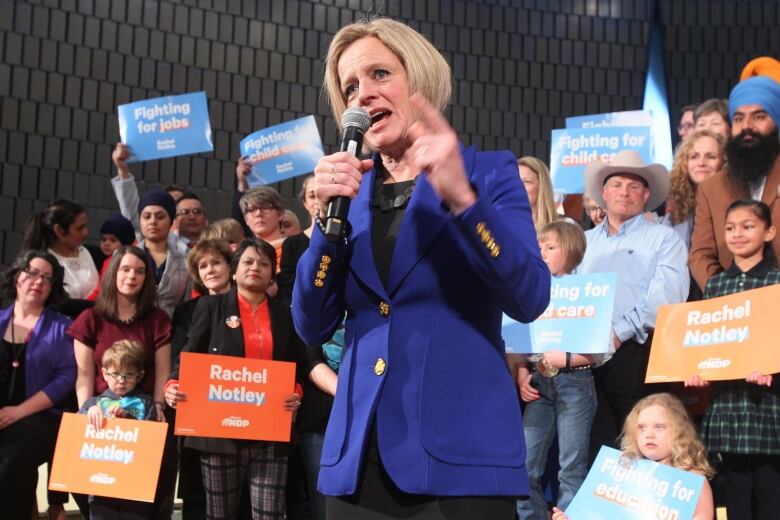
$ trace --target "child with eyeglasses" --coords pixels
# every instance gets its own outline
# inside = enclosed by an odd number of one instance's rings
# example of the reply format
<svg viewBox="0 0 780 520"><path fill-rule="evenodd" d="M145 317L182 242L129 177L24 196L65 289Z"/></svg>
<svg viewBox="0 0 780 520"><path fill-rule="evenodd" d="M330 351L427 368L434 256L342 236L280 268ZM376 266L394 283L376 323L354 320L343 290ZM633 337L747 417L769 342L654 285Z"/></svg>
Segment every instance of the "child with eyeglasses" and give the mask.
<svg viewBox="0 0 780 520"><path fill-rule="evenodd" d="M102 428L105 418L122 418L144 420L157 420L157 412L153 398L136 387L144 376L144 367L145 349L139 341L119 340L104 352L102 359L102 374L109 388L100 395L88 399L78 412L87 415L91 424L98 430ZM95 496L90 496L90 518L97 520L108 518L117 519L125 519L148 518L151 513L152 504L143 502Z"/></svg>

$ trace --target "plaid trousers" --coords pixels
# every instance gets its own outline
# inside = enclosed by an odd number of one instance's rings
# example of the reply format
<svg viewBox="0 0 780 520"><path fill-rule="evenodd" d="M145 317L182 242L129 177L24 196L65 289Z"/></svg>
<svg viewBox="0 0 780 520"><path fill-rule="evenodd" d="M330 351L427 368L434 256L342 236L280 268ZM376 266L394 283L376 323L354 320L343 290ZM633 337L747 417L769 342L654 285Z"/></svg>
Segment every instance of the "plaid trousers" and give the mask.
<svg viewBox="0 0 780 520"><path fill-rule="evenodd" d="M280 519L286 518L286 502L285 489L287 477L288 462L286 456L274 456L272 443L260 442L240 442L237 454L200 453L200 459L207 505L207 518L212 519L220 519L231 520L235 518L239 507L243 483L248 479L253 520Z"/></svg>

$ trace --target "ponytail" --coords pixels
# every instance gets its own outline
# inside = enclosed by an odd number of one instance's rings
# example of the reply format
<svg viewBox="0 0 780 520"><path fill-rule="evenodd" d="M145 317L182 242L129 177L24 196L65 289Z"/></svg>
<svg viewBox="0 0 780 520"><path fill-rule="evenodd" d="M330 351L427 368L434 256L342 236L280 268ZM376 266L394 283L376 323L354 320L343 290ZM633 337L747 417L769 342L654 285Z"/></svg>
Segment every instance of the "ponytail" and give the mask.
<svg viewBox="0 0 780 520"><path fill-rule="evenodd" d="M25 231L21 250L47 250L56 242L57 236L54 225L59 225L66 232L80 214L85 212L84 207L77 203L66 199L58 199L51 202L47 208L40 212L33 215Z"/></svg>

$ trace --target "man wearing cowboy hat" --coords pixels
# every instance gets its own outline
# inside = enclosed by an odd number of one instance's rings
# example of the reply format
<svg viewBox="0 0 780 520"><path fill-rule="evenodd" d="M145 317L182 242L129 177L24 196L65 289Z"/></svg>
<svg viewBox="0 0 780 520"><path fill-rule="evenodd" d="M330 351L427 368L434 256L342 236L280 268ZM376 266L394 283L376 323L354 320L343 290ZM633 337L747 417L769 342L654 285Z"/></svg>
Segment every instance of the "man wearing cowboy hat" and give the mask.
<svg viewBox="0 0 780 520"><path fill-rule="evenodd" d="M646 165L636 151L625 150L620 152L607 164L597 160L589 164L585 171L586 194L606 210L606 216L602 223L586 232L587 246L584 258L578 269L578 273L616 272L617 276L612 324L614 354L606 363L593 370L598 402L591 434L591 461L602 445L617 447L617 438L625 418L637 400L644 395L644 381L652 333L654 329L657 310L660 305L683 302L687 297L690 279L686 264L687 254L685 245L670 227L650 222L643 216L644 212L658 207L666 198L669 186L669 172L659 164Z"/></svg>
<svg viewBox="0 0 780 520"><path fill-rule="evenodd" d="M770 207L774 224L780 222L780 143L778 131L780 120L780 61L765 57L752 60L742 72L742 81L735 86L729 98L729 112L732 124L731 135L726 146L727 172L719 172L699 185L694 228L692 234L689 262L691 273L702 290L708 279L732 265L733 256L725 245L725 209L735 200L746 198L760 200ZM773 241L775 254L780 253L780 233Z"/></svg>

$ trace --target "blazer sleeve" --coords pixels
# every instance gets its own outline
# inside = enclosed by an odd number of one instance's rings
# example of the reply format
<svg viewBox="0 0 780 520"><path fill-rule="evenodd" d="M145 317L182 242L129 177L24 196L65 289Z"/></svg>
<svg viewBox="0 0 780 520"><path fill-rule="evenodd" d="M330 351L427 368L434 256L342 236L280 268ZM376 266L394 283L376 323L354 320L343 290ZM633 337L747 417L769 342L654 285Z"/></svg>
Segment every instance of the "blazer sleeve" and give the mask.
<svg viewBox="0 0 780 520"><path fill-rule="evenodd" d="M41 389L53 403L55 407L63 403L71 394L75 386L77 371L73 342L72 338L66 335L65 331L70 321L63 317L62 319L53 319L50 333L45 340L50 342L51 361L51 376L45 386Z"/></svg>
<svg viewBox="0 0 780 520"><path fill-rule="evenodd" d="M344 317L344 289L346 272L348 265L348 253L351 248L346 241L329 242L316 225L313 230L309 246L298 262L292 294L292 316L296 331L305 344L312 345L323 343L331 337ZM314 280L319 279L316 274L326 268L326 275L320 286L315 285Z"/></svg>
<svg viewBox="0 0 780 520"><path fill-rule="evenodd" d="M477 154L472 177L472 186L477 194L477 202L453 220L460 229L458 238L465 259L487 284L489 289L499 300L503 311L515 320L527 323L537 318L549 304L551 276L541 257L526 192L520 180L514 156L508 152L484 152Z"/></svg>
<svg viewBox="0 0 780 520"><path fill-rule="evenodd" d="M203 296L198 299L190 326L186 344L181 352L187 352L206 353L211 340L212 322L212 314L213 314L211 302L212 298L207 296ZM177 356L174 361L173 368L169 379L179 379L180 356Z"/></svg>
<svg viewBox="0 0 780 520"><path fill-rule="evenodd" d="M709 278L721 270L717 249L716 232L712 216L712 210L707 190L703 186L698 190L695 214L695 223L691 238L691 247L688 259L691 274L698 285L703 291Z"/></svg>

